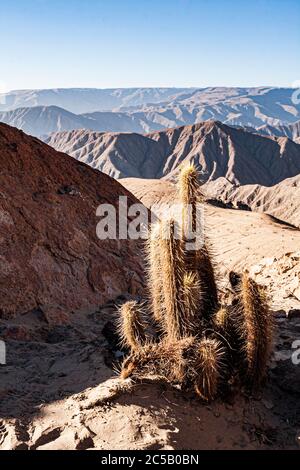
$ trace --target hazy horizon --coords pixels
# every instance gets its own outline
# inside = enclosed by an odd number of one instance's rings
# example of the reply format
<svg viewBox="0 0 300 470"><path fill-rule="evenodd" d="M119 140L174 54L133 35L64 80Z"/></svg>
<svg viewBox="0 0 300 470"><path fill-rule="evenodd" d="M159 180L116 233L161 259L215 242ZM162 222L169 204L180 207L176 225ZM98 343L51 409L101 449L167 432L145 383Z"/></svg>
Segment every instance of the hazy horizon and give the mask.
<svg viewBox="0 0 300 470"><path fill-rule="evenodd" d="M251 89L269 88L288 89L299 89L299 85L284 86L268 85L262 84L264 85L252 86L229 86L211 85L203 87L204 86L196 86L192 87L186 86L149 86L146 87L142 86L126 87L128 86L112 87L65 87L35 88L25 88L6 90L5 93L9 93L29 91L66 90L71 90L69 89L78 90L111 90L122 89L126 90L135 89L188 89L195 90L215 88L222 88Z"/></svg>

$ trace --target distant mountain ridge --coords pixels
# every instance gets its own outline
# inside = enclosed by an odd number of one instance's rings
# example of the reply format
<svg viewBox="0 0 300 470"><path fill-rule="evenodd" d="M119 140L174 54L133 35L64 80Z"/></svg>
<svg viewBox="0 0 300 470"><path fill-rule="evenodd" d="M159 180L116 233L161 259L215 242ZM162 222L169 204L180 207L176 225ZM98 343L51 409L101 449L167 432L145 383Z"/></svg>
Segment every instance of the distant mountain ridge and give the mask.
<svg viewBox="0 0 300 470"><path fill-rule="evenodd" d="M4 94L0 94L0 111L6 111L24 107L49 106L55 106L63 108L76 114L80 114L99 111L110 111L121 108L123 106L139 106L144 104L172 100L181 95L185 96L186 93L192 93L192 88L130 88L108 89L78 88L59 89L21 90L12 91Z"/></svg>
<svg viewBox="0 0 300 470"><path fill-rule="evenodd" d="M57 133L49 137L46 142L57 150L62 151L87 164L110 175L115 178L134 177L141 178L173 178L181 165L185 162L194 162L202 170L204 181L213 181L221 177L226 178L230 183L235 185L256 184L271 186L278 183L286 178L292 177L300 173L300 146L287 138L275 138L264 136L228 126L219 122L209 121L190 126L170 129L145 135L134 134L102 133L86 131L76 131Z"/></svg>
<svg viewBox="0 0 300 470"><path fill-rule="evenodd" d="M281 136L285 136L295 141L300 138L300 120L296 122L288 125L276 125L278 126L265 125L257 129L261 134L280 137Z"/></svg>
<svg viewBox="0 0 300 470"><path fill-rule="evenodd" d="M226 124L258 129L264 126L271 126L276 128L293 124L300 120L300 104L293 103L292 98L294 92L292 88L259 87L255 88L238 88L213 87L196 89L184 88L148 88L100 90L94 89L38 90L18 91L0 95L0 112L13 111L18 114L21 108L35 108L41 106L46 114L50 112L47 108L51 107L61 108L61 121L65 121L64 112L70 112L81 118L82 122L81 128L91 129L83 119L85 117L100 121L101 126L92 127L92 130L133 132L146 133L162 129L190 125L209 120L218 120ZM6 115L1 119L14 126L14 120ZM31 129L34 135L44 135L37 126ZM23 131L28 125L26 119L30 120L30 114L28 110L28 116L23 121ZM61 127L53 130L70 130L69 126L65 128ZM98 115L104 112L108 113L100 119ZM117 116L113 116L109 113L122 113ZM79 128L76 121L74 129ZM269 132L268 127L264 132Z"/></svg>
<svg viewBox="0 0 300 470"><path fill-rule="evenodd" d="M31 135L38 137L43 137L54 132L82 129L94 130L104 132L130 132L145 133L154 130L159 130L163 127L147 121L147 119L127 113L113 112L98 112L81 115L72 113L56 106L39 106L35 107L19 108L12 111L0 112L0 122L16 127Z"/></svg>

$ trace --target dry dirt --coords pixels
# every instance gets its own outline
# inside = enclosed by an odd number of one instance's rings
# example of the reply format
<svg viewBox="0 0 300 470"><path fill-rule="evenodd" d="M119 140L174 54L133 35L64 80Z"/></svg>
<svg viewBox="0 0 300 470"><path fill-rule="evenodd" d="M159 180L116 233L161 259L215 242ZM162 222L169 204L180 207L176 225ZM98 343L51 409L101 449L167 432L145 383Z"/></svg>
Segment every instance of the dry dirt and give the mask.
<svg viewBox="0 0 300 470"><path fill-rule="evenodd" d="M141 383L124 382L115 377L110 365L117 350L109 335L114 305L109 305L71 327L58 327L49 331L47 342L39 340L32 342L8 341L8 364L0 368L0 449L171 449L244 449L297 448L300 406L299 395L300 375L299 367L293 365L289 356L292 341L296 333L300 336L300 318L289 320L279 315L276 322L280 328L276 349L277 354L271 363L271 368L267 384L263 391L252 397L241 391L226 398L226 402L218 401L210 405L202 404L193 395L184 395L166 383L147 380Z"/></svg>

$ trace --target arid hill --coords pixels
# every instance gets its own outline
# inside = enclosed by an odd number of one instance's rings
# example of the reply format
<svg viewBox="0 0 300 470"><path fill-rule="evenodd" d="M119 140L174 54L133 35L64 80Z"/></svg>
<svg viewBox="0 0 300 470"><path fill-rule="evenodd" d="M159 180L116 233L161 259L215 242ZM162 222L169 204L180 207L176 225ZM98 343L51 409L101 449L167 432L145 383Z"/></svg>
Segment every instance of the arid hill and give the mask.
<svg viewBox="0 0 300 470"><path fill-rule="evenodd" d="M205 185L205 191L207 196L214 200L219 201L230 207L248 209L254 211L267 213L282 221L300 228L300 174L292 178L288 178L276 185L269 187L258 185L253 185L237 186L233 185L224 178L220 178Z"/></svg>
<svg viewBox="0 0 300 470"><path fill-rule="evenodd" d="M53 134L46 142L57 150L62 151L87 164L116 178L128 177L149 178L173 177L183 162L194 161L202 171L204 181L210 181L223 177L233 184L258 184L268 186L276 184L284 179L297 175L300 171L300 146L287 138L274 138L263 136L213 121L209 121L195 125L166 130L146 135L102 133L83 131L75 131Z"/></svg>
<svg viewBox="0 0 300 470"><path fill-rule="evenodd" d="M42 315L45 320L51 323L68 321L69 315L77 311L89 311L107 301L127 292L137 292L141 287L141 279L142 271L138 247L135 243L111 240L101 241L96 237L96 225L99 220L96 216L96 208L102 203L109 203L117 206L119 195L128 196L129 202L136 202L135 198L117 182L106 175L96 171L66 155L60 153L36 139L1 123L0 128L0 242L1 246L0 261L0 318L9 318L15 315L22 315L24 320L36 318Z"/></svg>
<svg viewBox="0 0 300 470"><path fill-rule="evenodd" d="M248 126L256 128L266 124L274 126L283 124L287 125L300 120L300 105L293 102L294 89L290 88L259 87L255 88L240 88L211 87L207 88L192 90L188 93L178 95L172 100L166 100L162 102L121 108L131 112L143 112L148 118L152 117L157 123L168 122L164 127L173 127L197 123L208 120L218 120L229 125Z"/></svg>

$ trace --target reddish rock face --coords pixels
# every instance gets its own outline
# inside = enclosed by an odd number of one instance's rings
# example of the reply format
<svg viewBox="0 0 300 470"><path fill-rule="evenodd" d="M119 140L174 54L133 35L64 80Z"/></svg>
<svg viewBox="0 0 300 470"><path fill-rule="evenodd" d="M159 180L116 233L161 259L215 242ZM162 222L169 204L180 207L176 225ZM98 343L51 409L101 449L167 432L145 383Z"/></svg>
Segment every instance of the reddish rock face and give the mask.
<svg viewBox="0 0 300 470"><path fill-rule="evenodd" d="M122 294L129 292L136 294L142 287L142 259L137 242L112 240L99 241L96 235L96 226L99 220L96 216L96 208L102 203L109 203L117 206L119 196L128 196L128 204L136 203L137 199L112 178L52 149L38 140L4 124L0 124L0 318L10 318L16 315L23 315L38 309L43 312L45 319L48 323L67 323L71 313L80 310L90 310Z"/></svg>

